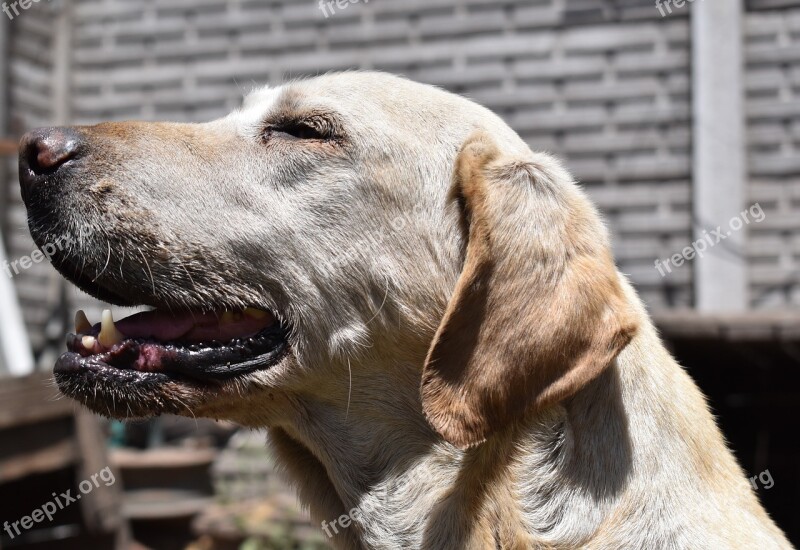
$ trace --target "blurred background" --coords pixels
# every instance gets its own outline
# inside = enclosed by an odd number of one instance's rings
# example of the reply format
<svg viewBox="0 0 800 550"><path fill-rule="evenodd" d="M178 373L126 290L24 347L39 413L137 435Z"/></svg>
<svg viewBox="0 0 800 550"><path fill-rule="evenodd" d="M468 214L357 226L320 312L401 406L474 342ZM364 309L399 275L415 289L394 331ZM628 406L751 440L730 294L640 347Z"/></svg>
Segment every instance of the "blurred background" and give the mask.
<svg viewBox="0 0 800 550"><path fill-rule="evenodd" d="M800 313L800 0L333 0L24 0L2 4L0 32L0 222L0 521L14 521L108 465L117 481L19 536L0 535L1 548L325 548L323 531L306 520L293 495L276 476L264 435L221 423L170 418L128 425L102 421L57 397L49 376L77 308L98 320L102 306L70 288L44 260L36 263L16 180L16 141L33 127L127 119L202 121L225 115L255 86L334 70L373 69L400 74L468 96L500 114L533 146L559 155L602 210L612 233L618 266L634 281L674 353L699 383L762 501L795 544L800 544Z"/></svg>

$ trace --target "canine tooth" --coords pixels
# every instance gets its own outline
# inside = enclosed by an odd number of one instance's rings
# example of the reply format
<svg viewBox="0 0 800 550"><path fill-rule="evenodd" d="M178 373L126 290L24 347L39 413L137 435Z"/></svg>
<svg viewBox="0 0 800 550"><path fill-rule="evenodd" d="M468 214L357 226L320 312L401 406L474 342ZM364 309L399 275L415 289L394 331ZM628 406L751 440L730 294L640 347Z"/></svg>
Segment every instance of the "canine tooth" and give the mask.
<svg viewBox="0 0 800 550"><path fill-rule="evenodd" d="M246 308L244 312L248 316L257 319L262 319L266 318L269 314L267 312L253 308Z"/></svg>
<svg viewBox="0 0 800 550"><path fill-rule="evenodd" d="M111 310L104 310L102 315L101 330L98 339L100 343L104 348L108 349L122 342L125 338L123 334L117 330L113 320Z"/></svg>
<svg viewBox="0 0 800 550"><path fill-rule="evenodd" d="M82 339L82 343L83 347L87 350L92 351L94 350L96 344L96 340L94 337L90 336L84 336Z"/></svg>
<svg viewBox="0 0 800 550"><path fill-rule="evenodd" d="M76 334L81 334L86 332L90 330L92 326L83 310L79 310L75 316L75 330Z"/></svg>

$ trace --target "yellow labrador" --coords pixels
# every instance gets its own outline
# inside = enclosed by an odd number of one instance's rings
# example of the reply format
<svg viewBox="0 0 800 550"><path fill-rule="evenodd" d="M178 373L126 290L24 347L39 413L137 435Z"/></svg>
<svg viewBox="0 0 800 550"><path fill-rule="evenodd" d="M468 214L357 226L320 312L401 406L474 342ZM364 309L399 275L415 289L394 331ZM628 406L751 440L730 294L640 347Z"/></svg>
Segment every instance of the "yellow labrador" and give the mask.
<svg viewBox="0 0 800 550"><path fill-rule="evenodd" d="M615 268L605 230L595 209L557 161L530 148L493 113L461 97L382 73L331 74L251 93L241 109L222 119L199 125L127 123L36 130L22 139L21 182L33 236L40 246L73 237L52 259L63 275L94 296L118 305L148 305L154 310L114 323L109 311L95 326L81 313L54 375L62 391L100 413L121 418L173 413L231 419L247 426L270 427L272 444L311 512L339 548L403 549L777 549L791 546L763 509L724 441L699 390L663 346L632 287Z"/></svg>

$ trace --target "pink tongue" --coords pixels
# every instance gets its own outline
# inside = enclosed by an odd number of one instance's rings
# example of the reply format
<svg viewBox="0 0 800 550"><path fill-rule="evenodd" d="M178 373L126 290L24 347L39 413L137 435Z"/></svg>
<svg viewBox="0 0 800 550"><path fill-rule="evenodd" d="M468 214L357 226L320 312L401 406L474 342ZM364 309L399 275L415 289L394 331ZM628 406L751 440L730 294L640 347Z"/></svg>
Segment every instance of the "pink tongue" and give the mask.
<svg viewBox="0 0 800 550"><path fill-rule="evenodd" d="M156 340L160 342L179 341L194 343L208 343L212 341L224 342L254 336L274 323L274 317L268 314L261 319L243 314L235 314L233 321L221 323L221 316L214 314L186 313L175 315L153 311L133 315L116 323L117 329L129 338L136 339L140 338Z"/></svg>

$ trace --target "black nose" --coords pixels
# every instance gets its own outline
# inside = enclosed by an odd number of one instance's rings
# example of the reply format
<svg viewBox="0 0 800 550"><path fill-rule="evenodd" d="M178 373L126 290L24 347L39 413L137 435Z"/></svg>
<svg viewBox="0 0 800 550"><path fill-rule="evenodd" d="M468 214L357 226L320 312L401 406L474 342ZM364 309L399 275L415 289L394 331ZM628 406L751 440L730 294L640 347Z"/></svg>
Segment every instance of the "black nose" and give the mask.
<svg viewBox="0 0 800 550"><path fill-rule="evenodd" d="M83 141L82 137L74 128L60 127L42 128L27 133L21 140L19 157L20 171L20 181L24 198L28 194L47 177L57 173L65 164L79 156Z"/></svg>

